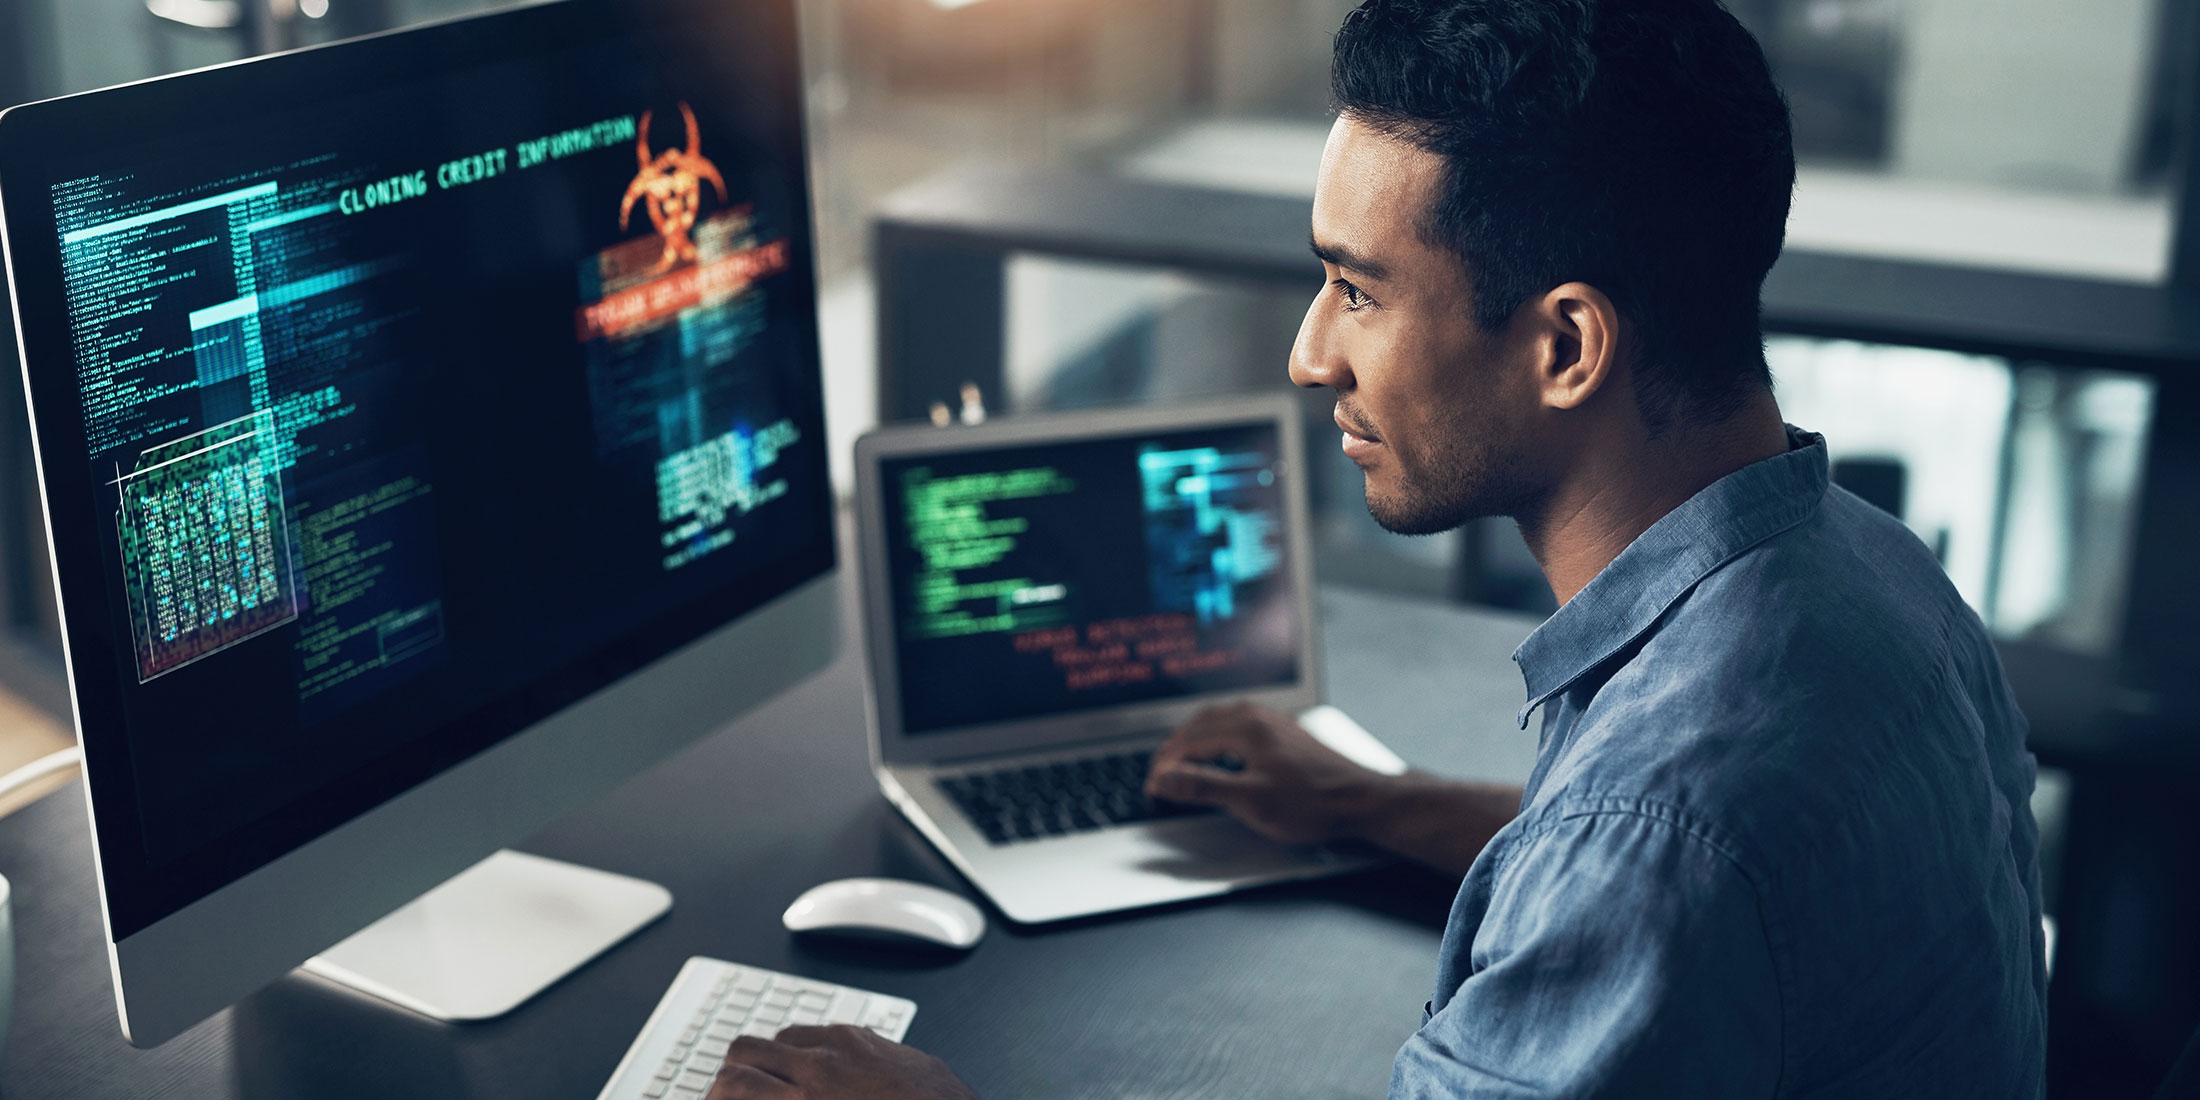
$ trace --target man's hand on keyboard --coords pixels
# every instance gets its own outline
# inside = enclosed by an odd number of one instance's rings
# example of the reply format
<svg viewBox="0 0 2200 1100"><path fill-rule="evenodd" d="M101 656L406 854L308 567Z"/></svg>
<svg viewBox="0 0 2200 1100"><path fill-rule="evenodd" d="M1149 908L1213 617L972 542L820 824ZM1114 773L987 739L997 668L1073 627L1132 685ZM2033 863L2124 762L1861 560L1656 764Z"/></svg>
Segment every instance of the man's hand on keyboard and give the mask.
<svg viewBox="0 0 2200 1100"><path fill-rule="evenodd" d="M728 1049L724 1065L706 1100L976 1100L975 1096L938 1058L883 1038L861 1027L788 1027L771 1040L748 1037L737 1039Z"/></svg>
<svg viewBox="0 0 2200 1100"><path fill-rule="evenodd" d="M1264 836L1286 844L1318 844L1347 836L1354 818L1365 812L1385 777L1361 767L1320 743L1288 714L1249 702L1201 709L1155 752L1146 791L1151 798L1221 807Z"/></svg>
<svg viewBox="0 0 2200 1100"><path fill-rule="evenodd" d="M1201 710L1155 752L1146 790L1150 798L1221 807L1268 838L1292 845L1354 839L1364 841L1445 872L1464 875L1488 840L1516 815L1523 792L1517 787L1441 779L1418 771L1392 777L1364 769L1319 742L1287 713L1243 703Z"/></svg>

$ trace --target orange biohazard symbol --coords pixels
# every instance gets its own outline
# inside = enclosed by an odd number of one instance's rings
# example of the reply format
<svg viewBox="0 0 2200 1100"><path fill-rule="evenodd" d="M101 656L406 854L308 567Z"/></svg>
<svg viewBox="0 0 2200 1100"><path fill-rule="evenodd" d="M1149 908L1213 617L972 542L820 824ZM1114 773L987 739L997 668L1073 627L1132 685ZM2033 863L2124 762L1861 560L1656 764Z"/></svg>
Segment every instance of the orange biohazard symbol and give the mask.
<svg viewBox="0 0 2200 1100"><path fill-rule="evenodd" d="M649 143L651 113L646 111L641 118L636 148L639 172L625 193L620 212L620 228L625 231L634 203L646 198L648 216L663 241L663 253L654 270L665 270L680 262L696 260L697 249L689 235L698 217L702 181L707 180L714 186L722 202L727 199L726 186L716 167L700 154L700 135L694 115L685 102L679 104L685 123L687 139L685 149L671 148L652 156Z"/></svg>

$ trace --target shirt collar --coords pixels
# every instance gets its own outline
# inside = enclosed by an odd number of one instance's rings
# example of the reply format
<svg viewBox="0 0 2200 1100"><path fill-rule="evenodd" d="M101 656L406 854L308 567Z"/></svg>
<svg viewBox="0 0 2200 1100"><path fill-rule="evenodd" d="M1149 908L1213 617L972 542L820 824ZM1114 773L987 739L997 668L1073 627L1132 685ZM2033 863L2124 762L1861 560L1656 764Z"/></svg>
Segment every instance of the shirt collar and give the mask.
<svg viewBox="0 0 2200 1100"><path fill-rule="evenodd" d="M1512 656L1524 677L1528 698L1517 717L1523 729L1538 706L1648 632L1662 614L1707 575L1755 545L1805 520L1816 510L1828 487L1828 459L1822 436L1788 426L1789 452L1751 464L1713 483L1653 524L1518 647Z"/></svg>

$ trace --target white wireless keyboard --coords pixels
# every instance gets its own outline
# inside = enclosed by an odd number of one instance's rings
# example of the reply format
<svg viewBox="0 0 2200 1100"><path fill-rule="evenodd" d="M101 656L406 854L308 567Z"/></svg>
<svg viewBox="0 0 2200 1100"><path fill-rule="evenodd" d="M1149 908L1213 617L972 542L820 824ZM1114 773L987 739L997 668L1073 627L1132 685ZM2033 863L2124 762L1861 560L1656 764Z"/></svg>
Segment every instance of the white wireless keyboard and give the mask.
<svg viewBox="0 0 2200 1100"><path fill-rule="evenodd" d="M732 1040L744 1035L770 1038L785 1026L820 1024L856 1024L898 1043L906 1033L917 1006L910 1001L704 957L688 959L599 1095L598 1100L699 1100L708 1092Z"/></svg>

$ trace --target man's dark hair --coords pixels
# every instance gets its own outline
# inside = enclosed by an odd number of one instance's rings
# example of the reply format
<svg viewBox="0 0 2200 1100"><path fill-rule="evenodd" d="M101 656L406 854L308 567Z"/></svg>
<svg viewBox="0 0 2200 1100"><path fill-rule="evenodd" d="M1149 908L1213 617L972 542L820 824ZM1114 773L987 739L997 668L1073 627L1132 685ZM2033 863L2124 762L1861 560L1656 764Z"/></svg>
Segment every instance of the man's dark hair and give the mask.
<svg viewBox="0 0 2200 1100"><path fill-rule="evenodd" d="M1367 0L1346 19L1336 37L1331 85L1344 113L1446 159L1439 197L1421 224L1426 239L1461 256L1473 281L1476 321L1487 332L1501 329L1524 300L1577 279L1605 292L1637 331L1634 395L1654 433L1676 419L1716 423L1770 383L1759 315L1761 285L1781 246L1795 172L1789 116L1758 43L1716 0Z"/></svg>

